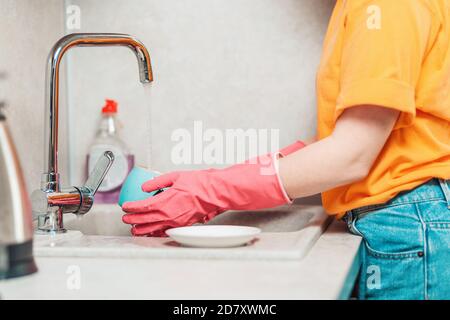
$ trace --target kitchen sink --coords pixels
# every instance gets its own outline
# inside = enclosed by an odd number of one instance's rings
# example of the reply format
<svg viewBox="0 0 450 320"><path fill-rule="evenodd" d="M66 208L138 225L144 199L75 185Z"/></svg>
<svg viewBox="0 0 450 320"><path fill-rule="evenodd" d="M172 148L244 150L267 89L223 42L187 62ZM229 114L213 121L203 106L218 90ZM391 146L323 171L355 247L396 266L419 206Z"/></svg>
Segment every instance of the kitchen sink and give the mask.
<svg viewBox="0 0 450 320"><path fill-rule="evenodd" d="M59 256L123 258L163 258L222 259L244 259L287 260L302 259L327 227L330 220L321 206L311 205L289 205L272 209L253 211L227 211L207 223L211 225L241 225L261 228L262 232L254 241L245 246L234 248L219 249L207 248L188 248L180 245L168 238L134 237L130 236L130 227L121 221L123 213L118 205L94 205L91 211L85 215L80 217L66 215L65 220L65 227L69 232L55 236L45 235L35 235L35 255L40 256Z"/></svg>
<svg viewBox="0 0 450 320"><path fill-rule="evenodd" d="M273 209L269 209L254 211L228 211L223 213L207 223L207 225L232 225L251 226L260 228L264 232L293 232L298 231L311 224L321 221L323 216L318 214L318 207L292 205L294 206L286 206ZM77 230L86 235L125 236L130 236L130 225L122 223L122 215L124 214L118 205L96 205L90 212L83 216L78 217L74 215L67 216L65 220L65 228L69 230Z"/></svg>

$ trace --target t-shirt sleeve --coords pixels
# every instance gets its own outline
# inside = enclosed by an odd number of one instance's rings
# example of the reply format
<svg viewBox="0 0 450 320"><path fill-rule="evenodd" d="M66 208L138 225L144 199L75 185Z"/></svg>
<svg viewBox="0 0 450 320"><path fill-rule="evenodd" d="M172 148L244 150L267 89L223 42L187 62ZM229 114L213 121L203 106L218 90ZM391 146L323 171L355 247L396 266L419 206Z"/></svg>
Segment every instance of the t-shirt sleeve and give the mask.
<svg viewBox="0 0 450 320"><path fill-rule="evenodd" d="M415 97L415 89L420 75L422 62L426 53L431 25L431 14L421 1L401 0L374 0L368 1L362 0L354 1L350 0L345 22L345 30L341 61L340 93L337 102L335 121L345 109L360 105L375 105L394 109L401 112L394 129L410 125L414 120L416 112Z"/></svg>

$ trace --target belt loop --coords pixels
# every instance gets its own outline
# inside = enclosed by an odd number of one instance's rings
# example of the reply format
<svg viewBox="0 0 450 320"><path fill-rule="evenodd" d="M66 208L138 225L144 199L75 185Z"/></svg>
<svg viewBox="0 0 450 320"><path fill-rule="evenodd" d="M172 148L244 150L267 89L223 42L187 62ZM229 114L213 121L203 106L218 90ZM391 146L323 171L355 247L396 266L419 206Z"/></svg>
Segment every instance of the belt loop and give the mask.
<svg viewBox="0 0 450 320"><path fill-rule="evenodd" d="M447 206L450 210L450 188L449 186L450 180L440 179L439 178L439 182L443 192L445 199L447 202Z"/></svg>
<svg viewBox="0 0 450 320"><path fill-rule="evenodd" d="M354 210L347 211L347 213L345 216L345 221L350 232L356 235L363 237L363 236L356 227L355 224L356 221L358 217L358 212L357 214L356 209L352 209Z"/></svg>
<svg viewBox="0 0 450 320"><path fill-rule="evenodd" d="M348 228L351 230L351 227L354 219L353 218L353 210L348 210L350 211L347 211L343 218L344 222L346 223Z"/></svg>

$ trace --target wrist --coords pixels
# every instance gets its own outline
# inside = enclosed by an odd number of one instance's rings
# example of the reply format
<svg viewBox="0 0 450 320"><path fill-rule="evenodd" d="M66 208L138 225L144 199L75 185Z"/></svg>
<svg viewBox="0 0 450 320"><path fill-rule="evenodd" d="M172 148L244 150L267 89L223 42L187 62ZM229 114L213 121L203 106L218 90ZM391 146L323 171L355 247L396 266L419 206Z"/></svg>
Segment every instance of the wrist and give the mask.
<svg viewBox="0 0 450 320"><path fill-rule="evenodd" d="M280 191L287 204L292 204L293 200L289 195L284 185L283 180L280 173L280 166L281 164L280 159L284 156L279 152L278 152L273 155L273 164L278 185Z"/></svg>

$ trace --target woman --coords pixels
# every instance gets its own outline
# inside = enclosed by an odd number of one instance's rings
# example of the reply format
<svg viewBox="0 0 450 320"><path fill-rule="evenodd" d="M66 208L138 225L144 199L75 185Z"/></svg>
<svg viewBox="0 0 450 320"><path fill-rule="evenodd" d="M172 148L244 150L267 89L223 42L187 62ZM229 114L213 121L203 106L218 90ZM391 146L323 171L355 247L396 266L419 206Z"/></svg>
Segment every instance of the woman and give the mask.
<svg viewBox="0 0 450 320"><path fill-rule="evenodd" d="M124 222L132 225L133 235L162 235L166 229L206 221L228 209L254 209L267 208L290 203L292 199L322 193L323 204L328 213L347 220L350 231L364 237L363 262L359 283L360 299L431 299L450 298L450 176L450 0L337 0L324 43L322 59L317 78L318 116L318 141L305 146L300 141L274 154L269 154L224 169L172 172L145 183L142 188L148 192L165 187L172 187L152 199L124 204ZM381 283L374 283L370 277L375 271Z"/></svg>

